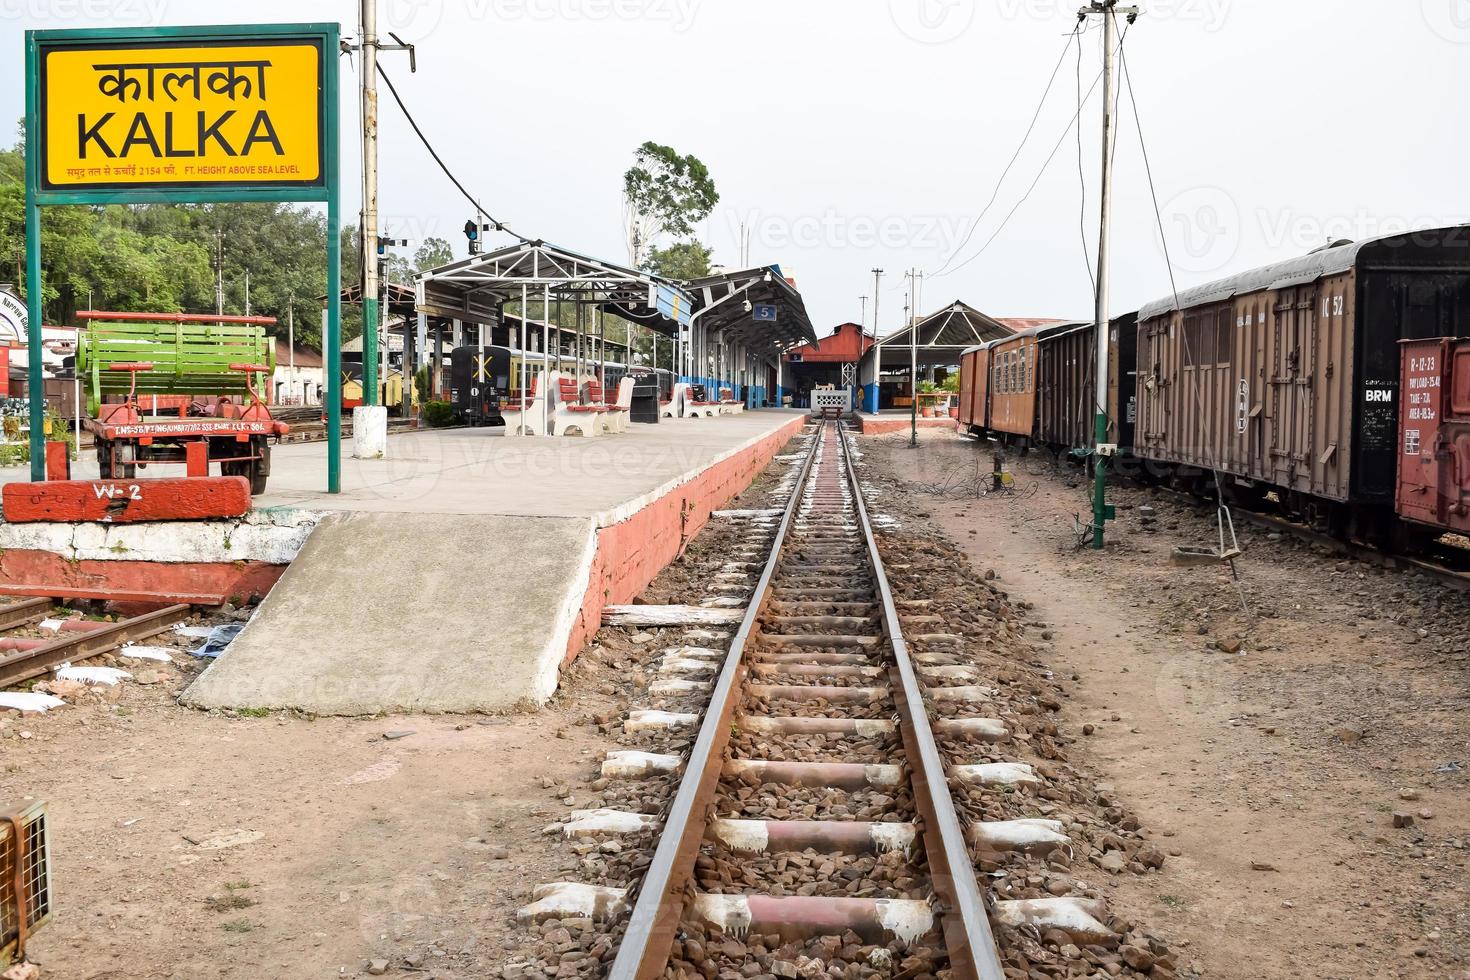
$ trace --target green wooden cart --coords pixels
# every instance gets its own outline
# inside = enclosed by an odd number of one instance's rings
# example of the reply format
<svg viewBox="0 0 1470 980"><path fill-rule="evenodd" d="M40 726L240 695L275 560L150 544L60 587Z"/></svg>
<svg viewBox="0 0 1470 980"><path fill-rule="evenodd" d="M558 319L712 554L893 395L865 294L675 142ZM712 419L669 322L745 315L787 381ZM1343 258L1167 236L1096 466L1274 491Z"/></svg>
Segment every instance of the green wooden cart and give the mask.
<svg viewBox="0 0 1470 980"><path fill-rule="evenodd" d="M76 369L86 386L89 417L84 424L94 435L102 478L133 477L138 466L184 462L189 476L208 476L210 461L218 463L221 474L246 476L254 493L263 492L270 469L270 440L288 432L288 425L274 421L256 389L255 376L274 371L274 347L265 327L275 324L274 318L177 314L86 312L78 315L88 324L79 335Z"/></svg>

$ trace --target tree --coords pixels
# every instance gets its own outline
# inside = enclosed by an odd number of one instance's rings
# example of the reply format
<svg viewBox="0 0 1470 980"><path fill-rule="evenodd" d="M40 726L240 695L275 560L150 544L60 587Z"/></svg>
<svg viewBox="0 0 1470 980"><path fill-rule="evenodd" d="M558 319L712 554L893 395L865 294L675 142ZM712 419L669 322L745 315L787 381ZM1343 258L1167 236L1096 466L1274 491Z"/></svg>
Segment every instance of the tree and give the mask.
<svg viewBox="0 0 1470 980"><path fill-rule="evenodd" d="M646 266L648 272L668 278L686 281L708 276L710 268L711 249L695 241L675 243L665 248L655 248L649 254Z"/></svg>
<svg viewBox="0 0 1470 980"><path fill-rule="evenodd" d="M680 239L692 236L696 226L710 214L720 199L707 167L694 155L681 156L672 148L649 141L642 144L635 153L634 165L624 174L624 207L630 263L640 268L659 238L665 235Z"/></svg>
<svg viewBox="0 0 1470 980"><path fill-rule="evenodd" d="M421 272L454 262L454 255L450 244L441 238L429 237L422 242L415 253L413 264L415 272Z"/></svg>

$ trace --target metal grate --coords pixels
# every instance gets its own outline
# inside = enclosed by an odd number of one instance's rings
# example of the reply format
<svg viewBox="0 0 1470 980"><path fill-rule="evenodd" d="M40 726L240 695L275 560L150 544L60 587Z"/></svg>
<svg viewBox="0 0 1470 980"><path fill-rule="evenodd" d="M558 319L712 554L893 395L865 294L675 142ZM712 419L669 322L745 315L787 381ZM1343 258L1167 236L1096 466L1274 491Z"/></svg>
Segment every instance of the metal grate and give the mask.
<svg viewBox="0 0 1470 980"><path fill-rule="evenodd" d="M4 965L23 952L22 935L28 935L47 921L52 912L49 843L44 802L37 802L21 809L0 813L0 965ZM23 898L17 896L17 869L19 869ZM19 838L14 832L15 823L21 828Z"/></svg>

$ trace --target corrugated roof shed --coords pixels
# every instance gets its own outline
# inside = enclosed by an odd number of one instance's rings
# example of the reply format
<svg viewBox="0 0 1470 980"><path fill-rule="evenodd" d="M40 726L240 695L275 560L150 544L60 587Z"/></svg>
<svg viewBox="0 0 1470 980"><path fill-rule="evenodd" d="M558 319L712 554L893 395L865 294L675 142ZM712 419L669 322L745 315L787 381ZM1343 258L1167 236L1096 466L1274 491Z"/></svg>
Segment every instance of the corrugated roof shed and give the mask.
<svg viewBox="0 0 1470 980"><path fill-rule="evenodd" d="M865 334L861 325L849 322L837 326L833 333L814 342L800 345L789 350L785 356L785 360L812 363L854 363L873 345L873 339Z"/></svg>

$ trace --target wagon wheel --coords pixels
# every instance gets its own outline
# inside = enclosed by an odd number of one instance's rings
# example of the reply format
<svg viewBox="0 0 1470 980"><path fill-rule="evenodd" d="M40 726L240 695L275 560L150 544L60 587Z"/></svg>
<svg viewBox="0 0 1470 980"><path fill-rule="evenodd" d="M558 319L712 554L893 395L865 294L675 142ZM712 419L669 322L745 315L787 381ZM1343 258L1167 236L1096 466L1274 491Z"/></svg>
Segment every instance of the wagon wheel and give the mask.
<svg viewBox="0 0 1470 980"><path fill-rule="evenodd" d="M115 463L114 452L115 441L111 440L98 440L96 448L99 462L99 478L104 479L131 479L135 477L136 471L136 464L131 462L125 463Z"/></svg>
<svg viewBox="0 0 1470 980"><path fill-rule="evenodd" d="M252 442L252 446L258 458L249 461L247 465L248 471L246 475L250 483L252 495L259 495L265 492L270 470L271 449L263 437L256 437Z"/></svg>

